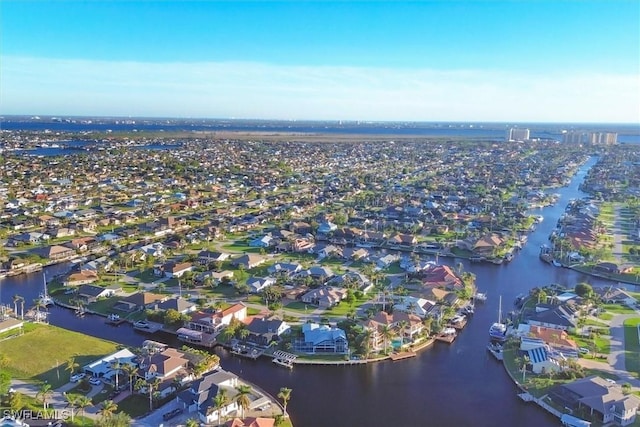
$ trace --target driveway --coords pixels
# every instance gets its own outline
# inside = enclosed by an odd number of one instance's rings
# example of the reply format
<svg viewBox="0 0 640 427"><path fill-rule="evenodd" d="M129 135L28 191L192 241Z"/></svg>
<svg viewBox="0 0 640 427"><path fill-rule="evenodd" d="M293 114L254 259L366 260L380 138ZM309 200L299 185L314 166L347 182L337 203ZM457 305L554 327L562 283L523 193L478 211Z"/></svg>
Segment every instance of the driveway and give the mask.
<svg viewBox="0 0 640 427"><path fill-rule="evenodd" d="M634 314L616 315L609 321L610 333L610 352L607 358L607 363L581 358L579 362L581 366L592 369L597 369L612 373L618 376L625 382L629 382L635 389L640 390L640 380L630 375L626 369L625 356L624 320L631 318L638 317L640 313Z"/></svg>

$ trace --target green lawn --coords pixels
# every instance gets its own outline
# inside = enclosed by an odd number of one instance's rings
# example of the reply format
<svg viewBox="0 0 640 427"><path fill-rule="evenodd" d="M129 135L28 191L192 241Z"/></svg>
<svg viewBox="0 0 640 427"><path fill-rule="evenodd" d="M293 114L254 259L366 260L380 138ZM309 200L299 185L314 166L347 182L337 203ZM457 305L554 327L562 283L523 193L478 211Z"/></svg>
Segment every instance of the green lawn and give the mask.
<svg viewBox="0 0 640 427"><path fill-rule="evenodd" d="M133 418L141 416L149 412L149 401L147 396L139 395L141 394L134 394L129 396L118 403L118 412L125 412Z"/></svg>
<svg viewBox="0 0 640 427"><path fill-rule="evenodd" d="M284 308L284 309L301 313L309 313L316 309L316 307L312 305L307 304L297 301L287 304Z"/></svg>
<svg viewBox="0 0 640 427"><path fill-rule="evenodd" d="M602 306L606 311L617 314L633 314L636 312L632 309L618 304L606 304Z"/></svg>
<svg viewBox="0 0 640 427"><path fill-rule="evenodd" d="M611 320L614 316L614 314L607 312L603 312L598 315L598 318L607 321Z"/></svg>
<svg viewBox="0 0 640 427"><path fill-rule="evenodd" d="M625 362L627 371L631 374L640 379L640 344L639 337L640 317L636 318L628 319L624 322L625 344Z"/></svg>
<svg viewBox="0 0 640 427"><path fill-rule="evenodd" d="M29 325L24 335L2 342L0 352L9 358L9 371L14 378L29 380L46 381L56 388L68 382L70 374L65 369L65 363L71 357L75 357L75 361L81 366L85 365L117 350L117 344L60 328L47 325Z"/></svg>

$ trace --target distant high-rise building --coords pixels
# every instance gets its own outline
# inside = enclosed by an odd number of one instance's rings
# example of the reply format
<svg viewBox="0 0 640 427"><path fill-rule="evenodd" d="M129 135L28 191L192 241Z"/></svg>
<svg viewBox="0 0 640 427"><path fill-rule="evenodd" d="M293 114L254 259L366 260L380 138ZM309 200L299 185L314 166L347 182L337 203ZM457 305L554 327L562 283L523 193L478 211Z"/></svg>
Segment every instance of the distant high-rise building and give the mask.
<svg viewBox="0 0 640 427"><path fill-rule="evenodd" d="M612 145L617 143L617 133L603 132L591 132L589 135L589 141L591 144L606 145Z"/></svg>
<svg viewBox="0 0 640 427"><path fill-rule="evenodd" d="M574 144L583 144L606 145L612 145L617 143L617 133L605 132L592 132L570 131L563 134L563 143Z"/></svg>
<svg viewBox="0 0 640 427"><path fill-rule="evenodd" d="M563 143L572 144L580 144L585 142L586 133L575 131L569 131L563 134Z"/></svg>
<svg viewBox="0 0 640 427"><path fill-rule="evenodd" d="M510 128L507 132L507 141L526 141L530 139L530 130L528 129L514 128Z"/></svg>

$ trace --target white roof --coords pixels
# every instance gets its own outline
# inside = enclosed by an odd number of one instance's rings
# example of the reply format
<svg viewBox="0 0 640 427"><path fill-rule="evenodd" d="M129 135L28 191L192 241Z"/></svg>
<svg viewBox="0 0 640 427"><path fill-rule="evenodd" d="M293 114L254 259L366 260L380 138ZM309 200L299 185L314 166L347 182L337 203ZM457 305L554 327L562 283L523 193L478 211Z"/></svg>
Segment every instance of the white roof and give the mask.
<svg viewBox="0 0 640 427"><path fill-rule="evenodd" d="M83 370L89 371L95 375L105 374L112 370L111 363L116 360L116 359L122 363L132 363L132 360L136 357L134 353L127 349L122 349L117 352L110 355L104 357L85 366Z"/></svg>

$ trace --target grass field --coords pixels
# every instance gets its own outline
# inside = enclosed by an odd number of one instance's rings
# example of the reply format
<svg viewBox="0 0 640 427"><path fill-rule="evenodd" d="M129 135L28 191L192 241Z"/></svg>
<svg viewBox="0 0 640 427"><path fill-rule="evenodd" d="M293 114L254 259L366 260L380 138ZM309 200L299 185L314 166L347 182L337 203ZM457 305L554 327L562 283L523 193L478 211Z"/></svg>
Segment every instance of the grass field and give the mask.
<svg viewBox="0 0 640 427"><path fill-rule="evenodd" d="M68 382L70 374L66 369L66 361L73 356L76 362L81 366L85 365L117 350L117 345L114 343L49 325L30 325L25 326L25 335L2 342L0 352L9 358L9 371L13 378L28 380L46 381L56 388Z"/></svg>
<svg viewBox="0 0 640 427"><path fill-rule="evenodd" d="M627 319L624 323L625 343L625 362L627 371L637 378L640 378L640 336L639 338L640 330L640 317L638 318Z"/></svg>

